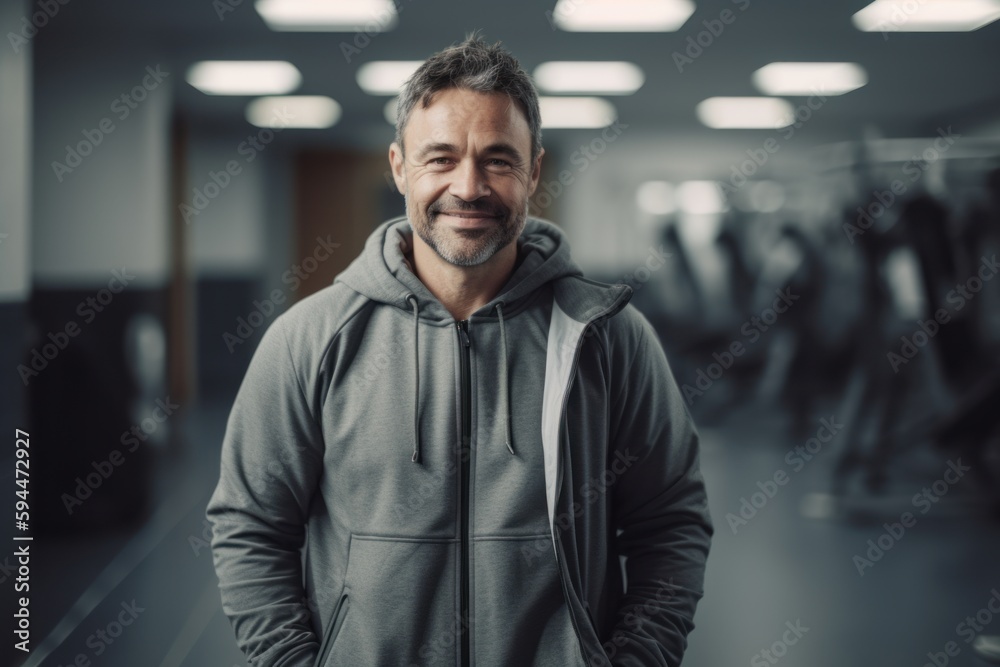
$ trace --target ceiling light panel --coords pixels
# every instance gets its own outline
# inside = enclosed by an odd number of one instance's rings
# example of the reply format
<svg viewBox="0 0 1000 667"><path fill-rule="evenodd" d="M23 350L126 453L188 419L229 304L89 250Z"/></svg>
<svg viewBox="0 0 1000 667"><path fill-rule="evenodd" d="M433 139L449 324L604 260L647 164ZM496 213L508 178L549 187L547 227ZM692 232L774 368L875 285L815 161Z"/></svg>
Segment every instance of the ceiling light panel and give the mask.
<svg viewBox="0 0 1000 667"><path fill-rule="evenodd" d="M373 61L360 66L356 75L356 79L359 85L366 93L374 95L397 95L405 82L416 70L422 63L422 61Z"/></svg>
<svg viewBox="0 0 1000 667"><path fill-rule="evenodd" d="M333 126L340 119L342 111L340 104L331 98L324 96L270 96L256 99L247 106L246 117L251 124L261 127L278 129L291 128L322 129Z"/></svg>
<svg viewBox="0 0 1000 667"><path fill-rule="evenodd" d="M716 129L775 129L789 125L794 121L794 110L791 104L781 98L763 97L713 97L700 102L696 109L697 116L704 125Z"/></svg>
<svg viewBox="0 0 1000 667"><path fill-rule="evenodd" d="M619 61L589 62L578 61L551 61L539 65L534 71L534 79L540 90L549 93L585 93L615 95L629 95L635 93L643 84L645 79L643 71L634 63Z"/></svg>
<svg viewBox="0 0 1000 667"><path fill-rule="evenodd" d="M691 0L558 0L552 12L546 15L554 26L566 31L593 32L669 32L678 30L694 12L695 6Z"/></svg>
<svg viewBox="0 0 1000 667"><path fill-rule="evenodd" d="M870 32L946 32L975 30L1000 18L1000 0L876 0L851 16L852 22L860 30Z"/></svg>
<svg viewBox="0 0 1000 667"><path fill-rule="evenodd" d="M289 62L281 61L204 61L193 64L188 70L186 76L187 82L207 95L258 95L281 94L293 91L300 85L302 77L298 69Z"/></svg>
<svg viewBox="0 0 1000 667"><path fill-rule="evenodd" d="M611 125L614 121L617 114L613 105L607 101L597 97L544 97L539 97L539 103L543 128L555 129L560 128L601 128Z"/></svg>
<svg viewBox="0 0 1000 667"><path fill-rule="evenodd" d="M759 69L752 74L752 82L762 92L769 95L780 95L803 96L816 94L831 95L840 95L857 89L867 84L868 78L864 69L856 63L844 62L774 62Z"/></svg>
<svg viewBox="0 0 1000 667"><path fill-rule="evenodd" d="M270 29L277 31L341 32L361 31L367 34L387 31L393 29L398 22L397 10L392 0L256 0L255 9Z"/></svg>

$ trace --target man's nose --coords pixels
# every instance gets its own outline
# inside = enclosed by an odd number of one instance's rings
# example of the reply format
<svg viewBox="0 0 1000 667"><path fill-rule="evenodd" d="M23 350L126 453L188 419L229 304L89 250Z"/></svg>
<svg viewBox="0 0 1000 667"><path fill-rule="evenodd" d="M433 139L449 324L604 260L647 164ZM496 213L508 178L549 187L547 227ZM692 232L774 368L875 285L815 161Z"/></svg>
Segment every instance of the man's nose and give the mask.
<svg viewBox="0 0 1000 667"><path fill-rule="evenodd" d="M491 191L488 186L485 175L476 163L470 160L462 160L452 172L453 177L449 189L449 193L456 197L466 201L472 201L489 195Z"/></svg>

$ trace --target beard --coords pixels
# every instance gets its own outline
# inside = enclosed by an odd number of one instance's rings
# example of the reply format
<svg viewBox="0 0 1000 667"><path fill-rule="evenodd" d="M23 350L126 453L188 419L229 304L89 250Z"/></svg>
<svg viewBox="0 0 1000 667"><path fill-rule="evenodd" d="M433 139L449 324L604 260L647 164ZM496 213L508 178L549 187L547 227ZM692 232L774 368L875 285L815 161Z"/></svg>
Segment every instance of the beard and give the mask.
<svg viewBox="0 0 1000 667"><path fill-rule="evenodd" d="M514 211L501 204L477 201L471 202L445 196L431 204L426 211L415 210L410 205L409 198L405 198L406 213L415 233L445 261L457 266L474 266L482 264L521 235L527 216L527 202L522 210ZM437 216L444 210L480 214L495 218L495 223L479 229L453 229L437 224Z"/></svg>

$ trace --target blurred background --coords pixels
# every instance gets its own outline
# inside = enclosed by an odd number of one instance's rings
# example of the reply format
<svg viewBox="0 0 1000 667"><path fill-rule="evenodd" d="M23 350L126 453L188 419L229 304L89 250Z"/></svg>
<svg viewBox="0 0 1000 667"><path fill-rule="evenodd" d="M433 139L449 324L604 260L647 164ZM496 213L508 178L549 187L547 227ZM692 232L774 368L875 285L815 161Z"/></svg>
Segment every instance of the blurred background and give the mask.
<svg viewBox="0 0 1000 667"><path fill-rule="evenodd" d="M545 158L531 213L555 221L569 236L576 261L594 279L633 285L633 301L657 328L702 439L702 462L717 532L685 665L982 665L977 635L1000 635L1000 462L997 442L1000 405L1000 88L1000 2L992 0L841 0L823 3L751 0L550 0L546 2L187 0L159 3L118 0L3 0L0 11L0 386L4 503L29 502L30 526L13 524L0 551L6 665L244 666L219 601L203 510L217 479L220 444L234 394L263 331L287 306L325 286L353 260L376 225L404 210L387 168L396 90L421 60L477 29L510 49L536 80L542 99ZM16 604L30 584L30 655L12 649ZM30 450L30 493L14 467ZM17 550L30 545L30 574L18 570Z"/></svg>

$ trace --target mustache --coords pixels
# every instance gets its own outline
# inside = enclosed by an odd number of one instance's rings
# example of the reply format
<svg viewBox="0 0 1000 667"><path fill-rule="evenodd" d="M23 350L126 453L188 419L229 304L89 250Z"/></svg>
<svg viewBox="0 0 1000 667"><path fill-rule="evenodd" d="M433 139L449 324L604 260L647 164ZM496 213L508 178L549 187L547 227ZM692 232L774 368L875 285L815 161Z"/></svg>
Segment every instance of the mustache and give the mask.
<svg viewBox="0 0 1000 667"><path fill-rule="evenodd" d="M459 199L455 199L447 202L437 201L428 208L428 212L432 217L436 216L444 211L458 211L467 213L472 212L481 214L492 217L507 218L509 215L509 209L503 205L477 201L470 202Z"/></svg>

